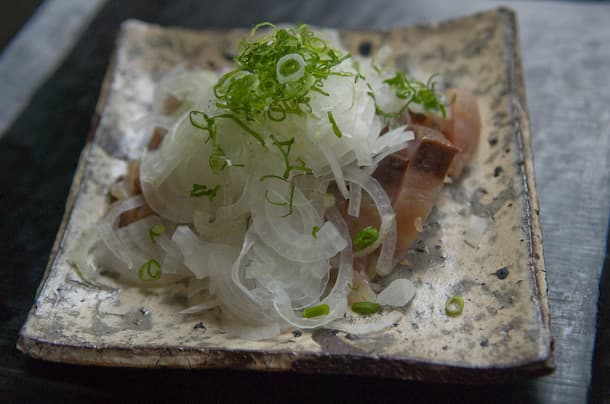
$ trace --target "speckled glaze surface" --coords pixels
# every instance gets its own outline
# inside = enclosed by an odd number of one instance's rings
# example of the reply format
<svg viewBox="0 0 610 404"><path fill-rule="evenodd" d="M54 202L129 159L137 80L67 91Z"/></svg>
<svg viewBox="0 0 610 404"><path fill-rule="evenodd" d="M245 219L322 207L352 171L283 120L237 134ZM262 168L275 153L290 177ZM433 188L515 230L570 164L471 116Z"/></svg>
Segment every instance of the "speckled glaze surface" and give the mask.
<svg viewBox="0 0 610 404"><path fill-rule="evenodd" d="M213 69L229 65L244 30L198 32L155 26L136 21L125 22L118 38L117 48L100 99L92 138L83 152L44 280L18 342L18 348L36 358L60 362L106 366L210 368L222 367L319 373L348 373L410 379L473 383L492 382L546 374L553 370L544 266L524 90L518 50L516 19L510 10L500 9L434 25L394 29L384 32L339 32L340 39L352 53L375 52L382 44L390 45L397 65L414 73L438 73L445 84L469 88L478 96L482 115L482 138L472 164L459 182L446 186L436 209L407 257L408 262L383 282L399 276L411 279L417 287L416 299L403 310L403 318L386 331L359 337L329 330L287 332L275 338L256 342L229 337L222 329L215 311L198 317L176 314L185 307L185 296L180 287L143 290L109 282L101 287L83 282L69 260L81 233L95 224L108 207L107 191L111 183L126 170L126 160L138 157L147 134L142 121L151 107L153 86L164 73L179 65L194 65ZM445 301L452 295L462 295L466 304L462 315L453 319L445 314Z"/></svg>

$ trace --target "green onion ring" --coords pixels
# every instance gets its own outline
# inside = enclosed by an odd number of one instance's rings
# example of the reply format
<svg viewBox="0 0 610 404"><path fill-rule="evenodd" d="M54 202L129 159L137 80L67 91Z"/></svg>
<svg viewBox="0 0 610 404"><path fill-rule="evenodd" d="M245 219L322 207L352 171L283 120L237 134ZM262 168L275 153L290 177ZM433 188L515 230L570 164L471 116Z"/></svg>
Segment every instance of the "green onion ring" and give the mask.
<svg viewBox="0 0 610 404"><path fill-rule="evenodd" d="M279 83L283 84L290 82L296 81L302 78L305 72L305 62L303 58L300 54L296 53L292 53L282 56L278 61L276 67L276 73L277 79Z"/></svg>
<svg viewBox="0 0 610 404"><path fill-rule="evenodd" d="M381 306L377 303L365 301L361 301L363 302L357 302L353 304L352 303L351 310L359 314L365 314L363 315L376 313L381 310Z"/></svg>
<svg viewBox="0 0 610 404"><path fill-rule="evenodd" d="M303 310L303 317L306 318L311 318L329 314L330 310L329 305L327 304L321 304L319 305L310 307Z"/></svg>
<svg viewBox="0 0 610 404"><path fill-rule="evenodd" d="M464 299L460 296L453 296L448 299L445 306L445 311L448 316L452 317L456 317L462 314L464 307Z"/></svg>

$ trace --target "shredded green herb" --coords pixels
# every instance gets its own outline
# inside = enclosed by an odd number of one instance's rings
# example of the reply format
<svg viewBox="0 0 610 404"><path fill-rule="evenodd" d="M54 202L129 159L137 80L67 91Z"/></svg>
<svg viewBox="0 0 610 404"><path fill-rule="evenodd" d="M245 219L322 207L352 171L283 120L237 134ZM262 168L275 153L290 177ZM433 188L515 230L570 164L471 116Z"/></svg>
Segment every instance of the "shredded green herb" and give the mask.
<svg viewBox="0 0 610 404"><path fill-rule="evenodd" d="M228 166L243 166L236 164L230 164L231 160L228 159L222 148L217 142L217 136L216 119L229 119L233 121L256 140L263 147L265 147L265 142L262 135L256 131L252 129L236 116L232 114L222 114L210 116L201 111L194 110L189 112L189 119L192 125L197 128L208 132L208 137L205 142L211 142L212 146L212 152L209 161L209 165L213 172L217 174L223 170Z"/></svg>
<svg viewBox="0 0 610 404"><path fill-rule="evenodd" d="M166 229L164 225L160 224L156 224L151 227L149 231L149 236L152 242L156 242L156 240L162 233L166 231Z"/></svg>
<svg viewBox="0 0 610 404"><path fill-rule="evenodd" d="M216 107L221 113L207 115L204 111L190 111L189 118L193 126L207 132L206 142L212 144L209 165L213 173L218 174L229 166L243 167L243 164L234 164L222 148L217 127L219 119L231 120L262 147L274 146L279 151L284 161L284 172L280 175L271 174L262 176L261 181L269 178L282 179L290 183L290 195L282 202L271 200L267 192L264 197L270 204L288 206L287 216L292 213L294 186L290 176L298 172L307 174L313 172L301 158L289 156L295 142L294 138L284 140L262 130L266 124L265 120L282 121L290 114L303 115L312 112L311 99L312 91L329 97L324 88L325 80L332 75L354 77L354 81L364 78L355 63L356 73L338 71L334 68L352 56L334 48L326 41L315 34L307 25L301 24L294 27L279 28L267 21L254 26L249 36L240 42L238 54L234 59L234 69L220 77L213 89ZM397 73L383 82L395 90L396 96L405 101L404 107L398 113L386 113L377 108L377 113L387 117L400 115L411 103L419 104L427 111L440 111L445 117L445 107L435 91L435 84L432 77L425 83L410 79L405 74ZM191 196L208 196L212 201L216 193L216 188L194 188ZM343 134L330 110L326 113L335 136L342 138ZM258 36L260 28L270 28L270 32ZM363 242L371 238L373 234L365 234ZM370 96L375 97L369 84Z"/></svg>
<svg viewBox="0 0 610 404"><path fill-rule="evenodd" d="M352 311L356 312L356 313L365 315L369 314L373 314L376 313L381 310L381 306L377 303L364 301L362 302L358 302L354 303L351 307Z"/></svg>
<svg viewBox="0 0 610 404"><path fill-rule="evenodd" d="M343 135L337 124L331 111L328 111L327 114L329 121L331 124L333 132L334 133L336 137L341 138Z"/></svg>
<svg viewBox="0 0 610 404"><path fill-rule="evenodd" d="M330 310L329 305L327 304L321 304L319 305L310 307L303 310L303 317L307 318L311 318L329 314Z"/></svg>
<svg viewBox="0 0 610 404"><path fill-rule="evenodd" d="M354 246L356 251L361 250L369 246L375 242L379 238L379 233L377 229L371 226L367 226L358 232L354 238Z"/></svg>
<svg viewBox="0 0 610 404"><path fill-rule="evenodd" d="M210 189L207 185L197 184L193 184L190 194L191 197L199 197L204 196L208 197L211 202L213 201L221 187L219 184L214 187Z"/></svg>
<svg viewBox="0 0 610 404"><path fill-rule="evenodd" d="M464 305L464 299L460 296L453 296L448 299L445 306L445 311L448 316L452 317L456 317L463 313Z"/></svg>
<svg viewBox="0 0 610 404"><path fill-rule="evenodd" d="M320 227L318 226L313 226L312 231L311 233L313 238L317 238L317 235L320 229Z"/></svg>
<svg viewBox="0 0 610 404"><path fill-rule="evenodd" d="M238 54L235 58L235 68L221 77L213 89L216 99L216 107L228 112L210 116L201 111L191 111L189 117L192 125L209 133L207 141L212 143L213 150L209 163L214 173L218 173L231 164L218 142L216 123L217 119L230 119L265 147L264 135L253 129L253 125L266 117L273 121L283 121L288 114L302 114L311 112L310 92L314 91L326 95L330 95L323 90L324 82L330 75L352 76L351 73L336 72L332 69L350 56L333 48L324 40L317 36L307 25L301 24L293 28L278 28L270 23L260 23L253 28L249 37L241 41ZM301 164L293 166L289 163L288 156L291 144L272 138L274 145L281 150L287 167L283 177L287 179L291 170L311 172L301 160ZM271 33L260 38L254 38L257 31L264 27L272 28ZM340 137L340 131L334 122L332 131ZM286 145L288 150L284 152Z"/></svg>
<svg viewBox="0 0 610 404"><path fill-rule="evenodd" d="M397 117L412 103L421 105L424 110L428 112L439 112L446 118L446 111L445 106L436 91L434 79L435 75L431 76L426 83L421 82L410 78L405 74L397 71L396 74L391 78L384 80L384 82L394 89L396 96L406 102L403 106L397 113L389 113L382 111L377 106L377 113L387 117Z"/></svg>
<svg viewBox="0 0 610 404"><path fill-rule="evenodd" d="M301 24L291 28L279 28L269 23L262 23L254 27L249 38L245 38L241 41L238 54L235 59L235 69L221 77L214 89L214 93L218 100L217 105L249 120L256 120L258 116L266 115L273 120L282 120L288 113L302 114L311 110L309 91L316 91L323 94L324 79L333 74L346 75L331 70L350 56L333 48L324 40L317 36L307 25ZM261 27L272 27L272 32L257 39L253 38Z"/></svg>
<svg viewBox="0 0 610 404"><path fill-rule="evenodd" d="M297 158L296 161L299 165L291 165L289 154L290 156L291 149L295 141L294 137L287 140L283 141L278 140L276 136L270 135L272 141L272 145L276 147L282 156L285 164L285 169L283 175L283 179L288 179L292 171L300 171L306 173L310 173L312 172L311 168L307 167L304 162L301 158ZM264 178L268 176L264 176Z"/></svg>
<svg viewBox="0 0 610 404"><path fill-rule="evenodd" d="M262 176L259 181L263 181L269 179L275 179L290 183L290 190L288 200L288 202L282 202L272 201L269 197L267 190L265 194L265 199L270 203L277 206L288 206L289 210L287 214L283 215L284 217L292 214L293 208L293 201L295 186L294 182L289 179L292 171L299 171L305 173L311 173L312 171L300 157L295 159L297 165L291 164L289 155L295 140L294 137L284 141L278 140L274 135L270 135L273 144L278 150L282 156L285 166L282 176L275 175L271 174Z"/></svg>
<svg viewBox="0 0 610 404"><path fill-rule="evenodd" d="M161 266L158 261L154 259L150 259L150 260L146 262L139 268L138 275L138 279L145 281L154 281L160 279L162 271L161 270Z"/></svg>

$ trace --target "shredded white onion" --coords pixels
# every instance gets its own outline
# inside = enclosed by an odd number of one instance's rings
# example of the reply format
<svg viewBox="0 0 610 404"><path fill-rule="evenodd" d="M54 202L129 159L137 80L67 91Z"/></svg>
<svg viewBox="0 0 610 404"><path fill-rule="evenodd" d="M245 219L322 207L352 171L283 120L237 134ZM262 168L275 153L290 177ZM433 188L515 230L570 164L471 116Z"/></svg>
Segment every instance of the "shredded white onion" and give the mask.
<svg viewBox="0 0 610 404"><path fill-rule="evenodd" d="M353 217L358 217L360 212L361 202L361 187L355 183L351 183L349 189L350 193L349 198L348 210L348 214Z"/></svg>
<svg viewBox="0 0 610 404"><path fill-rule="evenodd" d="M388 156L406 148L409 141L413 140L415 137L413 131L407 131L405 126L401 126L386 133L378 138L373 147L373 154L375 155L373 159L374 165L376 165Z"/></svg>
<svg viewBox="0 0 610 404"><path fill-rule="evenodd" d="M290 260L304 263L317 261L321 259L329 259L346 247L346 240L341 235L334 224L327 221L322 224L321 218L316 218L318 214L314 207L310 204L302 206L295 206L295 211L290 221L283 217L284 210L268 203L263 202L264 206L252 212L253 226L257 234L263 242L273 249L280 255ZM295 187L295 198L297 202L305 196ZM315 238L311 234L313 226L321 224ZM291 226L291 222L298 218L301 222L299 227ZM314 219L308 222L304 221L308 216Z"/></svg>
<svg viewBox="0 0 610 404"><path fill-rule="evenodd" d="M196 278L206 278L209 274L208 264L209 260L209 246L205 245L189 227L183 225L177 227L172 237L172 240L179 249L183 257L184 265L194 274Z"/></svg>
<svg viewBox="0 0 610 404"><path fill-rule="evenodd" d="M163 77L155 90L151 114L145 118L146 124L167 129L162 141L142 154L138 178L127 178L112 186L112 194L122 200L112 205L95 230L84 235L73 260L84 278L95 282L105 267L138 286L167 285L178 281L189 302L180 315L198 315L216 307L228 334L256 340L272 337L291 327L307 329L324 326L354 334L378 332L401 320L401 313L391 312L353 322L342 319L348 308L349 284L354 281L354 262L373 262L378 275L388 275L393 268L397 239L396 216L389 198L380 183L371 175L384 158L407 147L415 135L405 127L381 117L376 108L389 112L399 110L405 105L386 81L390 74L376 70L369 58L355 61L347 57L307 97L308 103L297 113L286 111L244 119L217 99L218 72L190 71L181 66ZM348 203L347 213L350 226L371 213L364 197L371 198L380 221L377 241L354 253L348 224L335 206L334 186ZM297 85L309 73L307 63L299 53L283 54L275 66L275 77L269 85L282 85L300 92ZM401 307L414 297L414 287L407 279L394 281L376 297L379 304ZM120 215L137 208L147 215L119 228ZM319 305L329 305L329 314L306 319L301 311ZM257 78L254 72L238 71L235 80ZM143 195L131 196L135 190L138 179ZM381 135L384 126L392 129ZM152 263L159 273L150 270Z"/></svg>
<svg viewBox="0 0 610 404"><path fill-rule="evenodd" d="M200 313L219 306L219 302L216 299L212 298L207 301L208 302L198 304L190 307L186 309L179 312L179 314L195 314Z"/></svg>
<svg viewBox="0 0 610 404"><path fill-rule="evenodd" d="M328 213L329 220L336 226L342 236L348 241L344 249L341 251L339 268L335 283L329 294L318 303L321 304L327 304L331 310L328 315L311 318L304 318L295 314L291 305L289 296L281 289L273 291L274 299L274 305L277 311L284 320L290 324L296 327L305 329L318 327L326 324L342 315L347 307L347 297L349 290L348 286L352 279L353 275L353 259L350 240L349 233L346 223L336 209L330 209Z"/></svg>
<svg viewBox="0 0 610 404"><path fill-rule="evenodd" d="M144 198L142 196L138 195L125 200L116 202L100 222L98 228L98 235L100 239L104 241L109 250L117 257L126 262L129 268L133 268L135 265L131 252L125 248L122 242L115 232L118 225L118 220L121 214L135 208L143 206L144 202Z"/></svg>
<svg viewBox="0 0 610 404"><path fill-rule="evenodd" d="M386 275L391 271L394 266L394 254L397 236L396 224L394 219L395 214L388 196L378 182L364 171L351 167L346 172L346 179L352 183L358 184L362 189L370 195L377 208L382 221L381 225L379 241L382 245L376 266L378 275ZM384 232L383 237L381 230Z"/></svg>

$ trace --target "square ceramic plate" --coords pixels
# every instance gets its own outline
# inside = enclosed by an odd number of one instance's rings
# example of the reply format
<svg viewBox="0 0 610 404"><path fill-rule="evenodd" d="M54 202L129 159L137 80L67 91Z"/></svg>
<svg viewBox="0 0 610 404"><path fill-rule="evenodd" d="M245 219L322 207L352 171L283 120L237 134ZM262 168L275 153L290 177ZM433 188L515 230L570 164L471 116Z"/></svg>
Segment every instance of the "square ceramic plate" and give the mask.
<svg viewBox="0 0 610 404"><path fill-rule="evenodd" d="M178 65L195 65L213 69L229 65L244 30L193 31L161 27L130 20L123 24L99 102L94 135L83 151L45 277L18 342L18 348L36 358L67 363L110 366L207 368L221 367L325 373L342 373L455 382L490 382L544 374L553 371L549 317L528 120L518 46L515 14L507 9L500 9L434 25L392 29L380 32L338 32L342 41L352 53L373 52L389 44L398 67L413 71L439 74L448 84L472 89L480 99L483 129L481 142L471 167L459 182L446 186L438 207L409 255L410 266L401 269L397 275L410 278L418 288L415 300L403 310L404 317L387 331L360 337L327 330L288 332L269 340L254 342L228 337L212 312L200 317L178 315L185 299L161 289L99 288L82 281L68 259L82 231L94 225L107 209L109 185L126 170L126 160L139 156L145 136L141 119L150 110L153 86L163 74ZM452 319L444 313L445 300L451 295L463 295L466 304L462 315ZM499 268L507 268L507 278L495 275Z"/></svg>

